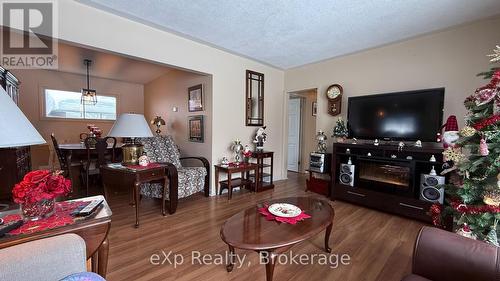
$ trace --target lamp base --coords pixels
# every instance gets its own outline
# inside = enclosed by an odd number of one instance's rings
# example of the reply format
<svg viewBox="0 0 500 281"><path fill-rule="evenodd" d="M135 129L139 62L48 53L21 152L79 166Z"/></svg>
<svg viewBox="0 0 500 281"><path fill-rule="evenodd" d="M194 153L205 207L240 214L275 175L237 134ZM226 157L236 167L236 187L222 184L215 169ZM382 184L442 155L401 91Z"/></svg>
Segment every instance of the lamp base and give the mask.
<svg viewBox="0 0 500 281"><path fill-rule="evenodd" d="M127 165L138 165L139 163L139 157L142 156L143 152L143 145L141 144L134 143L132 144L126 144L122 146L123 158L122 165L126 166Z"/></svg>

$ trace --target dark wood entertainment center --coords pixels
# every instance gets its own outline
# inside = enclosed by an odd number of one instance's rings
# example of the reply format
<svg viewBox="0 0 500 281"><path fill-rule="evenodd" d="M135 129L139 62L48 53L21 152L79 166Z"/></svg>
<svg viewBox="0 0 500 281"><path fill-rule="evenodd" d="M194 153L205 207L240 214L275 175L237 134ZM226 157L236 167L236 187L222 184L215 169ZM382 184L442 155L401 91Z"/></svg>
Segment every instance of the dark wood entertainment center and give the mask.
<svg viewBox="0 0 500 281"><path fill-rule="evenodd" d="M423 148L407 144L403 149L399 149L396 141L394 145L381 144L377 146L371 144L334 143L332 152L331 179L331 189L330 196L332 200L341 200L413 218L431 223L431 217L427 214L432 203L419 200L421 174L428 174L433 165L439 175L443 161L441 144L424 144ZM348 162L349 156L354 166L354 181L353 186L342 184L339 179L341 165ZM436 158L436 162L429 161L432 155Z"/></svg>

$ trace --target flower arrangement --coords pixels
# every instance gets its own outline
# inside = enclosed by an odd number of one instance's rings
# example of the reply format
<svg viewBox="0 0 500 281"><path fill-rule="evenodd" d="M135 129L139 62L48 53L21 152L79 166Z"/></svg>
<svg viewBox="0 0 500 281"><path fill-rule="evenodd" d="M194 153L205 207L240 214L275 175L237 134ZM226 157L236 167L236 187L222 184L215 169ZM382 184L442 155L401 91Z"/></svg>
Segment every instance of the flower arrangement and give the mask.
<svg viewBox="0 0 500 281"><path fill-rule="evenodd" d="M54 201L56 197L67 195L71 189L71 181L65 178L61 175L62 171L58 171L52 172L48 170L38 170L27 173L21 182L15 185L12 191L14 202L19 203L25 217L32 218L37 218L45 216L54 210Z"/></svg>
<svg viewBox="0 0 500 281"><path fill-rule="evenodd" d="M91 136L94 136L100 138L102 135L102 130L98 127L93 124L88 124L87 127L89 130Z"/></svg>

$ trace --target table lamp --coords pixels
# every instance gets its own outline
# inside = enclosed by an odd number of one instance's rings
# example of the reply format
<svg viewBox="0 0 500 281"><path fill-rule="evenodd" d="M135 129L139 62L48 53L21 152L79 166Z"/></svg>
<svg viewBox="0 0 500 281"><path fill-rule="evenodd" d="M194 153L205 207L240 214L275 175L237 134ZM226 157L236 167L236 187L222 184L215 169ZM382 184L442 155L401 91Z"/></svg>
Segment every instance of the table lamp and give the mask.
<svg viewBox="0 0 500 281"><path fill-rule="evenodd" d="M44 139L34 127L19 108L9 96L4 89L0 87L0 120L2 120L0 123L0 148L4 148L43 144L47 142Z"/></svg>
<svg viewBox="0 0 500 281"><path fill-rule="evenodd" d="M122 145L123 157L122 165L137 165L139 157L142 156L143 150L143 145L135 142L135 138L144 137L153 137L151 130L143 114L137 114L128 113L124 114L121 114L115 122L108 135L109 137L132 138L132 143Z"/></svg>

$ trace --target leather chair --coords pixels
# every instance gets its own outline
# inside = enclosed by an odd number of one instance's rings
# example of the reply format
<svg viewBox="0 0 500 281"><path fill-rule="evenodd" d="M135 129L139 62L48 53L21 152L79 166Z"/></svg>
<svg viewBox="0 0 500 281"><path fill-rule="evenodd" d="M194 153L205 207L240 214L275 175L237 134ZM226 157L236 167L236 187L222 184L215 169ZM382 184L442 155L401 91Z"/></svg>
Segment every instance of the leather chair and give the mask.
<svg viewBox="0 0 500 281"><path fill-rule="evenodd" d="M420 231L415 244L413 256L412 273L401 280L406 281L500 281L500 248L494 246L481 241L472 240L454 233L431 227L423 227Z"/></svg>

